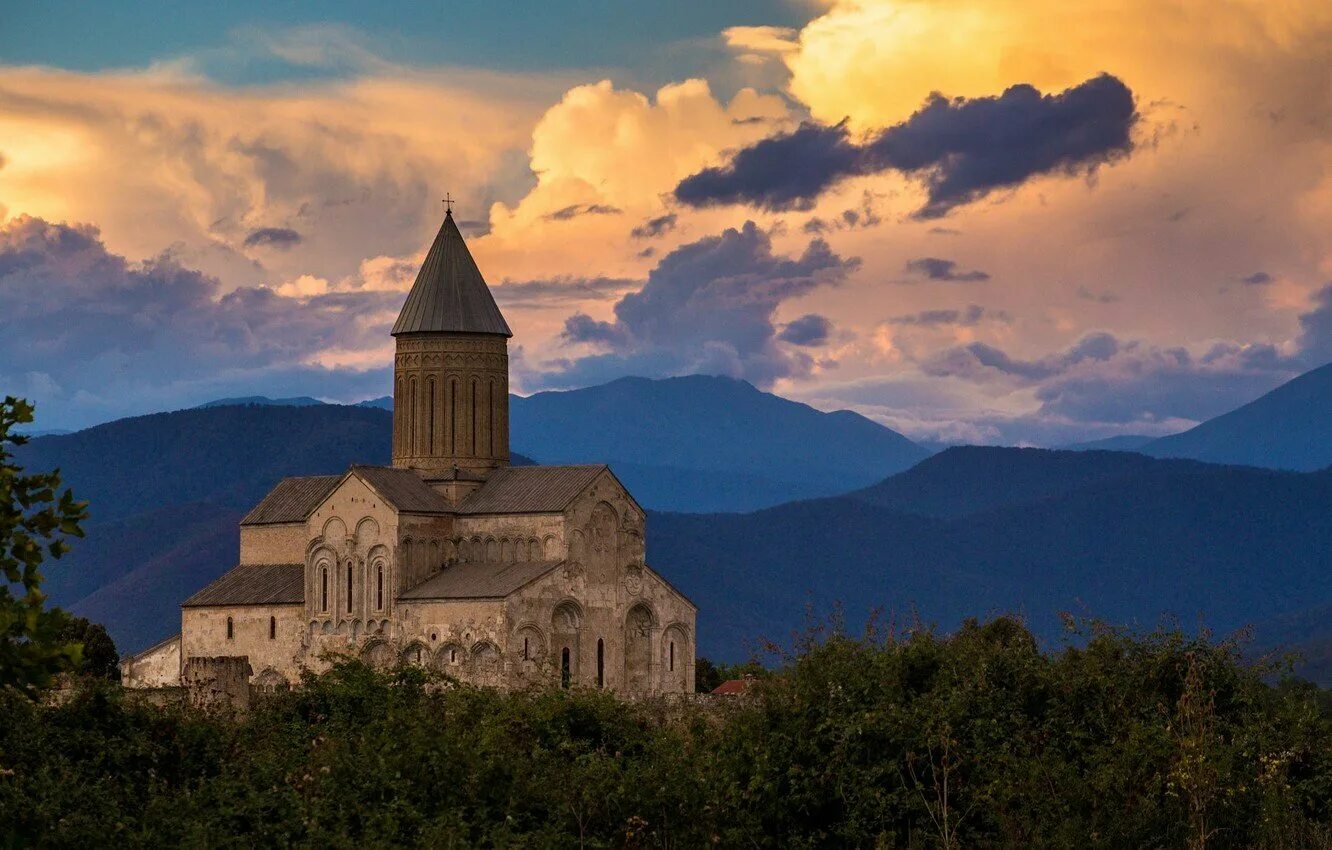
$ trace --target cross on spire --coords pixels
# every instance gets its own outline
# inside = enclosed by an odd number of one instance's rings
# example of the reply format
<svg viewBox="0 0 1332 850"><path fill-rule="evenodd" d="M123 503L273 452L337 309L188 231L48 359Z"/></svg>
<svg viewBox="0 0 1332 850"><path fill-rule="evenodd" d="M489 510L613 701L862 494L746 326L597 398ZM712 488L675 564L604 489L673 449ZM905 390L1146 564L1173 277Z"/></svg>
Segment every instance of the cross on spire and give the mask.
<svg viewBox="0 0 1332 850"><path fill-rule="evenodd" d="M443 200L446 206L446 214L451 214L453 199L451 198L451 194L446 192L446 196Z"/></svg>

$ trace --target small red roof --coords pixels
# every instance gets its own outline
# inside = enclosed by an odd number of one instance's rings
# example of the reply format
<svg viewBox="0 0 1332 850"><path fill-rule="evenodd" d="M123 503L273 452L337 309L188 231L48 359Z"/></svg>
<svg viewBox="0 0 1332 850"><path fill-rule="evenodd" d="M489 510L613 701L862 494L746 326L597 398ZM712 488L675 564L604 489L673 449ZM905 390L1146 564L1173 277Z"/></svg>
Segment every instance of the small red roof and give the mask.
<svg viewBox="0 0 1332 850"><path fill-rule="evenodd" d="M729 680L722 683L711 692L712 694L727 695L737 695L745 693L753 684L753 677L747 677L743 678Z"/></svg>

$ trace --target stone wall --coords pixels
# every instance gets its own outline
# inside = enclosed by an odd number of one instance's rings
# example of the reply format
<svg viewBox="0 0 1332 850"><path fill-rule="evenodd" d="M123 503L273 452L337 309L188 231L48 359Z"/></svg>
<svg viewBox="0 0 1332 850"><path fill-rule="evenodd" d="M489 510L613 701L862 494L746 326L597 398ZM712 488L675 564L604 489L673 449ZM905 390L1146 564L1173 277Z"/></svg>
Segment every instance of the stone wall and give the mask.
<svg viewBox="0 0 1332 850"><path fill-rule="evenodd" d="M121 661L120 666L122 684L128 688L154 688L178 685L180 681L181 665L181 635L177 635L136 655L127 657Z"/></svg>
<svg viewBox="0 0 1332 850"><path fill-rule="evenodd" d="M241 711L248 710L250 703L250 681L253 671L248 659L243 656L188 657L180 679L191 707L209 710L219 709Z"/></svg>
<svg viewBox="0 0 1332 850"><path fill-rule="evenodd" d="M305 625L302 607L298 605L246 605L240 606L194 607L183 609L181 651L187 664L194 658L224 655L247 657L255 674L280 675L286 682L293 683L298 680L302 667L306 665Z"/></svg>

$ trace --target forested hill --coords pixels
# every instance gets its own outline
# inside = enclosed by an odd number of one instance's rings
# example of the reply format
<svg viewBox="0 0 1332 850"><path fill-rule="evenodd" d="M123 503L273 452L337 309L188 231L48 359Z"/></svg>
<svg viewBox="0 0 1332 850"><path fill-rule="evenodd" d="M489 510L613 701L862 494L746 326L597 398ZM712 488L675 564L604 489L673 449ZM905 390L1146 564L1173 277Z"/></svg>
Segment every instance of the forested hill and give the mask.
<svg viewBox="0 0 1332 850"><path fill-rule="evenodd" d="M1027 616L1038 633L1051 640L1059 639L1059 611L1071 611L1149 627L1168 614L1190 627L1202 624L1223 632L1257 624L1259 643L1290 636L1268 624L1274 618L1302 620L1299 613L1332 601L1332 472L1303 474L1147 458L1133 454L966 448L949 450L877 486L849 496L794 503L741 516L653 515L648 550L653 564L694 595L702 607L719 606L725 615L699 618L701 644L732 649L761 635L780 639L801 624L809 607L826 612L841 602L854 623L875 606L901 618L920 617L950 629L966 616L1012 611ZM1332 636L1332 625L1300 631L1301 642Z"/></svg>

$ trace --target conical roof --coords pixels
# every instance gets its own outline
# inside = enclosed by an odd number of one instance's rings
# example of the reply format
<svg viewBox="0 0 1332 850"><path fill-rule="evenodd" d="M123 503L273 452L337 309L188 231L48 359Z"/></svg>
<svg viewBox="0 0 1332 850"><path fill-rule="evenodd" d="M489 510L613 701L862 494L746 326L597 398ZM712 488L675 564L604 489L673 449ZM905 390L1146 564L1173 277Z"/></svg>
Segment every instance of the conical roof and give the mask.
<svg viewBox="0 0 1332 850"><path fill-rule="evenodd" d="M512 334L449 211L426 257L392 331L393 335L420 332L454 332L496 334L510 337Z"/></svg>

